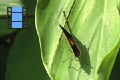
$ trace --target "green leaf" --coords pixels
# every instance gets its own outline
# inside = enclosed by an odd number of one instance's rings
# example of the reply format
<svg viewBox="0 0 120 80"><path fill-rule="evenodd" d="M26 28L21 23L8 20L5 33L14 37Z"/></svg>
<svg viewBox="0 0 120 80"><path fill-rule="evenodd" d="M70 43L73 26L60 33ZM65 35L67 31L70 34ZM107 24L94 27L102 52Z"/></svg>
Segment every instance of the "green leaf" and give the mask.
<svg viewBox="0 0 120 80"><path fill-rule="evenodd" d="M76 2L70 16L69 21L70 26L74 35L79 41L83 45L84 45L87 51L88 48L88 53L83 50L81 55L88 55L87 58L89 61L89 65L85 65L85 59L82 59L82 64L81 61L77 61L72 57L74 60L68 59L71 56L73 56L69 50L68 47L70 48L70 46L67 40L64 35L61 39L61 33L62 31L59 26L58 21L63 27L64 25L65 19L63 13L61 12L65 11L68 14L74 0L65 1L63 0L49 0L51 1L38 0L36 10L36 26L39 37L41 50L42 58L45 67L47 72L51 78L51 79L56 80L84 80L97 80L95 79L101 80L105 80L109 78L110 74L110 72L114 63L114 59L116 58L117 50L118 52L120 34L120 30L119 25L120 27L119 21L120 23L119 13L117 9L117 5L116 0L105 0L107 1L101 0L76 0ZM108 66L106 66L110 68L103 68L104 64L102 63L108 63L108 59L109 59L107 56L111 57L112 55L110 54L115 54L113 58L112 63ZM99 75L103 70L104 72L104 77ZM76 69L71 68L67 69L69 68L70 64ZM55 20L55 19L52 15L56 16L57 20ZM67 58L68 60L63 63L64 59L65 61ZM79 68L79 71L74 70ZM84 47L82 46L78 45L82 48ZM92 70L91 66L92 67L94 68Z"/></svg>

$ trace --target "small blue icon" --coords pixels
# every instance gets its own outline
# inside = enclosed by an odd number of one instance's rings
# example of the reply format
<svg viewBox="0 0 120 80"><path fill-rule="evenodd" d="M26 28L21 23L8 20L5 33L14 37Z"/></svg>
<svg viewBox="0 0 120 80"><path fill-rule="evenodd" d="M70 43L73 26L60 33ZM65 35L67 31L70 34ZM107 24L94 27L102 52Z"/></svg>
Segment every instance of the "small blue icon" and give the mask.
<svg viewBox="0 0 120 80"><path fill-rule="evenodd" d="M12 7L12 12L22 12L22 7Z"/></svg>
<svg viewBox="0 0 120 80"><path fill-rule="evenodd" d="M27 20L28 22L27 17L27 8L23 7L7 7L7 18L8 24L8 28L27 28Z"/></svg>
<svg viewBox="0 0 120 80"><path fill-rule="evenodd" d="M12 22L12 28L22 28L22 22Z"/></svg>
<svg viewBox="0 0 120 80"><path fill-rule="evenodd" d="M22 21L22 13L12 13L12 21Z"/></svg>

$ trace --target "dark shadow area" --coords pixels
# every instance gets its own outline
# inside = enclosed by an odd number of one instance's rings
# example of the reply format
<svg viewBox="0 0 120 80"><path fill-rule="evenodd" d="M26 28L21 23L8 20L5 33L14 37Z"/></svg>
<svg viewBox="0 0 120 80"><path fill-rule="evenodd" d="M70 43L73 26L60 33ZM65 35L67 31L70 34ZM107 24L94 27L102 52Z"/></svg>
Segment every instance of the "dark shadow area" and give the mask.
<svg viewBox="0 0 120 80"><path fill-rule="evenodd" d="M120 75L119 77L120 71L120 61L119 63L120 59L120 48L116 58L114 65L112 69L112 70L109 80L120 80Z"/></svg>
<svg viewBox="0 0 120 80"><path fill-rule="evenodd" d="M21 2L22 2L24 6L22 6L28 8L28 15L34 15L35 13L35 9L37 1L38 0L21 0Z"/></svg>
<svg viewBox="0 0 120 80"><path fill-rule="evenodd" d="M120 5L117 5L117 8L120 16Z"/></svg>
<svg viewBox="0 0 120 80"><path fill-rule="evenodd" d="M37 4L37 0L22 0L22 1L26 8L27 6L28 10L28 15L36 13L35 12L35 8ZM39 3L39 8L42 10L44 10L48 7L50 0L41 0L39 1L40 5Z"/></svg>
<svg viewBox="0 0 120 80"><path fill-rule="evenodd" d="M92 67L91 66L90 58L88 50L85 46L86 45L83 45L75 36L74 38L78 46L81 51L81 52L78 58L79 58L79 62L81 65L81 67L79 68L81 68L89 75L90 75Z"/></svg>
<svg viewBox="0 0 120 80"><path fill-rule="evenodd" d="M10 34L0 38L0 80L5 80L5 74L7 66L7 60L9 53L9 51L14 41L15 37L16 36L18 31L16 31Z"/></svg>

